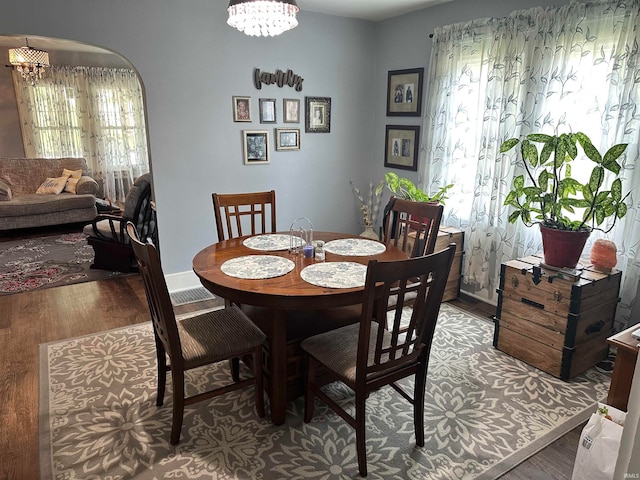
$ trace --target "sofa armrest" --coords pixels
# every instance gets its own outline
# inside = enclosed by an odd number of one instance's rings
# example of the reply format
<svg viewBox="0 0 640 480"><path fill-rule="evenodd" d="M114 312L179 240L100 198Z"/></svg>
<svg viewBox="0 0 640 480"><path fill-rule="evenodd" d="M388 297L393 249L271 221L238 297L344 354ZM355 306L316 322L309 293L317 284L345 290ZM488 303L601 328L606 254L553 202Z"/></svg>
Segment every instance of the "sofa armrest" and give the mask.
<svg viewBox="0 0 640 480"><path fill-rule="evenodd" d="M0 201L8 201L12 199L12 192L10 186L4 181L0 179Z"/></svg>
<svg viewBox="0 0 640 480"><path fill-rule="evenodd" d="M80 177L76 186L76 194L91 194L96 195L99 189L99 185L92 177L84 175Z"/></svg>

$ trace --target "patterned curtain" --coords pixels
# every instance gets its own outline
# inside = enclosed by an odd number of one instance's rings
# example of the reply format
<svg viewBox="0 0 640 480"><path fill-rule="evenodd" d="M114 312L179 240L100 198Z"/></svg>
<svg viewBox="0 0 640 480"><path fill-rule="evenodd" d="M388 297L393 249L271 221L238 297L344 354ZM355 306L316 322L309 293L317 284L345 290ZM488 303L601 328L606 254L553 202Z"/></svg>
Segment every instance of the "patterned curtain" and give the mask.
<svg viewBox="0 0 640 480"><path fill-rule="evenodd" d="M620 2L607 0L588 3L573 2L562 7L537 8L514 12L506 18L489 18L435 29L427 89L429 96L423 127L425 134L422 152L422 183L428 190L454 182L455 188L446 204L443 223L461 228L465 233L465 246L463 290L488 301L496 301L501 263L505 261L541 252L540 230L506 222L509 212L503 204L514 177L523 172L514 153L501 155L498 149L504 140L536 132L556 134L580 131L588 134L602 153L615 143L629 143L623 159L623 192L631 191L627 216L606 236L618 246L618 269L623 271L622 301L618 304L616 328L620 328L630 322L640 278L640 172L635 166L639 156L640 114L639 2ZM585 250L603 234L594 231ZM577 164L572 172L581 170Z"/></svg>
<svg viewBox="0 0 640 480"><path fill-rule="evenodd" d="M134 71L127 69L84 67L52 66L35 86L29 85L14 71L14 83L21 122L26 157L52 158L69 156L86 158L93 177L102 181L104 197L114 202L124 202L124 198L135 178L149 171L144 106L140 83Z"/></svg>

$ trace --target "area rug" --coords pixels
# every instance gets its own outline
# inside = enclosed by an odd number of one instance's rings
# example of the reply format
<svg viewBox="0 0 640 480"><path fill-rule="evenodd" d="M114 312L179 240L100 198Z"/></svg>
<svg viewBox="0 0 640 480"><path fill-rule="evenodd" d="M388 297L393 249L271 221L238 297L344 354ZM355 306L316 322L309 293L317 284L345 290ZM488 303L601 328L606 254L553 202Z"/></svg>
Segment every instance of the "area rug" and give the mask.
<svg viewBox="0 0 640 480"><path fill-rule="evenodd" d="M144 324L41 346L40 369L40 446L41 478L126 479L184 478L191 479L349 479L358 477L354 430L322 404L318 404L312 423L303 423L303 398L288 404L286 424L277 427L255 415L253 390L249 388L186 407L180 444L170 446L171 396L167 394L164 407L155 407L156 387L155 354L151 325ZM413 432L412 408L388 386L372 394L367 402L367 451L369 479L494 479L586 420L608 391L608 377L593 369L568 382L558 380L492 348L493 323L443 303L435 335L429 367L425 416L426 445L417 449ZM217 366L204 368L188 376L189 394L212 382L230 378L226 361ZM352 393L337 383L327 387L337 400L348 402Z"/></svg>
<svg viewBox="0 0 640 480"><path fill-rule="evenodd" d="M87 244L86 237L83 233L65 233L65 234L0 241L0 295L12 294L42 288L47 288L109 278L119 275L121 273L102 270L89 269L94 257L93 248Z"/></svg>

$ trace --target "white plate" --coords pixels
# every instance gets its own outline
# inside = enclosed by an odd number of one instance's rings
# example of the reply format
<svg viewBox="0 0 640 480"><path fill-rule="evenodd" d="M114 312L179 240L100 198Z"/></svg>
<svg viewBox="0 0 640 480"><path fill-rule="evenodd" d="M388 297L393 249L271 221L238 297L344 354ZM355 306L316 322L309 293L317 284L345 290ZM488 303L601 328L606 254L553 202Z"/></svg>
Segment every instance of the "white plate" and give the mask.
<svg viewBox="0 0 640 480"><path fill-rule="evenodd" d="M311 284L318 286L330 288L354 288L363 286L365 283L367 267L368 266L353 262L328 262L312 264L306 267L300 273L302 279Z"/></svg>
<svg viewBox="0 0 640 480"><path fill-rule="evenodd" d="M273 255L249 255L228 260L222 264L221 271L227 275L238 278L245 279L263 279L272 278L284 275L293 270L295 266L294 262L286 258Z"/></svg>
<svg viewBox="0 0 640 480"><path fill-rule="evenodd" d="M344 256L368 256L380 254L386 251L386 245L380 242L372 240L357 238L349 238L334 240L325 243L325 251Z"/></svg>

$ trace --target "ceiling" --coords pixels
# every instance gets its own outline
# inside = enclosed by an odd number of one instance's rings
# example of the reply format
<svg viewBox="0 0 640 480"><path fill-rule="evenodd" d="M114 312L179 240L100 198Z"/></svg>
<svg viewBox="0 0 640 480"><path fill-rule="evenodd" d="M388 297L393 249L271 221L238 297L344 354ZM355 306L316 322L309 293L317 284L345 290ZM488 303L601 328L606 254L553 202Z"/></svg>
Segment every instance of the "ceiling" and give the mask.
<svg viewBox="0 0 640 480"><path fill-rule="evenodd" d="M404 14L438 4L448 2L454 0L297 0L297 4L301 10L346 17L350 17L374 21L379 21Z"/></svg>
<svg viewBox="0 0 640 480"><path fill-rule="evenodd" d="M355 18L373 21L380 21L439 4L453 1L455 0L296 0L301 10L339 16ZM69 51L87 53L112 54L108 50L98 47L72 41L34 36L29 36L29 46L49 51ZM25 38L17 35L0 36L0 49L25 46Z"/></svg>

